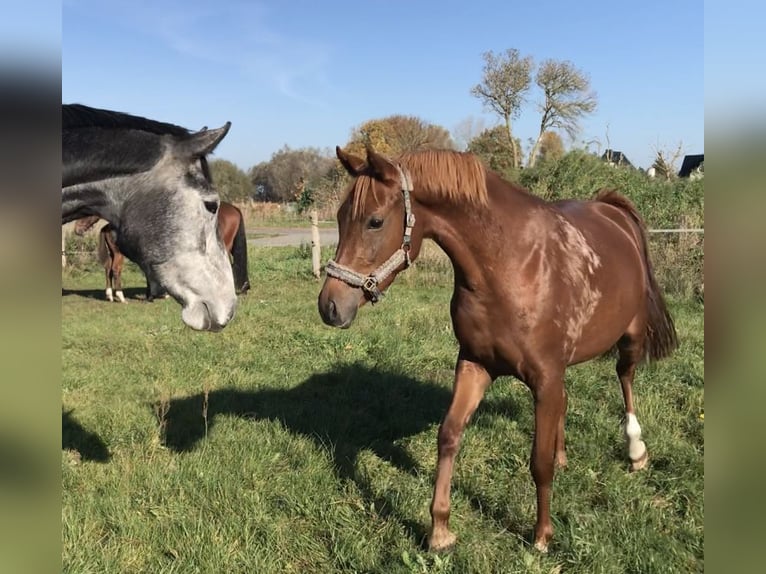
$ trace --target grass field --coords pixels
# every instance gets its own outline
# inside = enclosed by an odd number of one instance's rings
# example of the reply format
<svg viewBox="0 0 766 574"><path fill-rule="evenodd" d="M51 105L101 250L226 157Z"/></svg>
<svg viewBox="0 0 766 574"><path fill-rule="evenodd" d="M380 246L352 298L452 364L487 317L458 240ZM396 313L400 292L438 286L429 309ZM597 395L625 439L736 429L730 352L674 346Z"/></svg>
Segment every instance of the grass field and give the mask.
<svg viewBox="0 0 766 574"><path fill-rule="evenodd" d="M703 457L703 308L700 303L670 300L682 344L672 359L640 369L634 386L638 412L652 461L648 470L630 475L621 434L622 400L612 360L602 359L568 370L567 469L556 474L552 506L555 534L548 555L537 554L530 545L535 515L534 487L527 467L534 417L529 393L519 381L500 378L491 388L465 434L454 477L452 525L459 542L453 553L435 556L423 551L436 455L436 430L448 403L457 348L449 322L450 272L444 265L417 265L402 275L379 305L362 309L352 329L341 331L323 326L315 308L319 285L312 277L306 248L263 248L250 250L252 292L242 298L236 319L220 334L196 333L181 325L179 305L172 301L142 302L144 279L131 265L123 277L130 299L127 305L104 302L102 272L97 268L65 272L62 278L63 560L66 573L290 573L361 572L394 573L617 572L649 573L696 572L704 570Z"/></svg>

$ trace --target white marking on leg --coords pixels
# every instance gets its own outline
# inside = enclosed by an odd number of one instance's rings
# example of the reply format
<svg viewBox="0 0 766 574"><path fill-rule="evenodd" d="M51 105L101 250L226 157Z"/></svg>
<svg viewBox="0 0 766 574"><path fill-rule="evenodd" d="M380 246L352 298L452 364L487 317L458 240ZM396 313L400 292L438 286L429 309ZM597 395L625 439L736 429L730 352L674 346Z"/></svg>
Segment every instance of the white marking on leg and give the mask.
<svg viewBox="0 0 766 574"><path fill-rule="evenodd" d="M107 287L105 291L106 297L107 300L111 302L115 299L113 297L113 292L111 287Z"/></svg>
<svg viewBox="0 0 766 574"><path fill-rule="evenodd" d="M122 290L119 290L115 292L116 297L119 302L124 303L126 302L124 295Z"/></svg>
<svg viewBox="0 0 766 574"><path fill-rule="evenodd" d="M628 444L628 451L631 461L635 462L641 460L646 453L646 446L643 440L641 440L641 428L634 413L627 413L627 418L625 426L625 434Z"/></svg>

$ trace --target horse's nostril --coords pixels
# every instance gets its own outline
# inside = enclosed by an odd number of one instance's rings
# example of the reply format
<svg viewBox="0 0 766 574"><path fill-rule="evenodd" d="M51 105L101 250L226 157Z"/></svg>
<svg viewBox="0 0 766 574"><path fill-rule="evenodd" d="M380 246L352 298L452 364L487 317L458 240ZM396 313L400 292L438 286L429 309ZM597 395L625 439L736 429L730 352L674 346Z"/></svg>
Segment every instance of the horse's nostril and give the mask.
<svg viewBox="0 0 766 574"><path fill-rule="evenodd" d="M332 321L334 322L337 318L337 309L334 300L330 300L329 302L328 309L328 318Z"/></svg>

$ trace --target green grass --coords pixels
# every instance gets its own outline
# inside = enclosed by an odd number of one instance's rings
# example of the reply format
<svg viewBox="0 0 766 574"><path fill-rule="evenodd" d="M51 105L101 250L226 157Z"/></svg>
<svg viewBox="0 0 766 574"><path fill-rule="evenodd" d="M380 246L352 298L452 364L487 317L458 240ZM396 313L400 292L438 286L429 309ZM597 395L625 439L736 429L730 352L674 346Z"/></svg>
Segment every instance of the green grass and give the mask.
<svg viewBox="0 0 766 574"><path fill-rule="evenodd" d="M221 334L194 333L181 324L179 306L173 301L109 303L103 300L102 272L96 266L64 273L62 305L63 357L63 560L66 573L139 572L219 573L428 572L611 572L658 573L703 571L703 550L703 307L696 302L670 301L683 345L671 359L640 369L634 386L639 417L652 458L649 470L630 475L621 434L622 400L612 360L598 360L568 370L569 406L567 428L569 468L556 474L552 507L556 531L548 555L540 555L529 547L535 515L534 487L527 467L534 419L527 388L512 379L499 379L490 389L465 435L454 476L452 525L459 542L453 553L436 557L423 550L436 456L436 429L448 403L457 348L449 321L450 273L439 265L418 265L404 274L379 305L362 309L352 329L341 331L322 326L315 306L319 285L310 275L310 260L304 248L266 248L250 250L252 292L241 299L237 317ZM131 265L123 277L129 296L143 293L143 276Z"/></svg>

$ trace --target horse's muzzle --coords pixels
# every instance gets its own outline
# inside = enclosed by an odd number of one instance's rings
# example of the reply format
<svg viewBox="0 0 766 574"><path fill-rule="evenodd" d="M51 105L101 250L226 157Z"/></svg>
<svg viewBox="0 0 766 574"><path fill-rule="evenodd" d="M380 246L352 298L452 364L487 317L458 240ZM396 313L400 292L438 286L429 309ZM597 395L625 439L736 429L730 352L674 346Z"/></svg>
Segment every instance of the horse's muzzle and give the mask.
<svg viewBox="0 0 766 574"><path fill-rule="evenodd" d="M195 330L217 332L222 330L229 322L235 314L236 304L216 312L209 305L201 301L184 306L182 312L182 320L186 325Z"/></svg>
<svg viewBox="0 0 766 574"><path fill-rule="evenodd" d="M327 325L344 329L350 327L357 313L359 296L358 289L349 289L350 293L345 293L341 296L331 293L326 282L318 298L318 309L323 322Z"/></svg>

